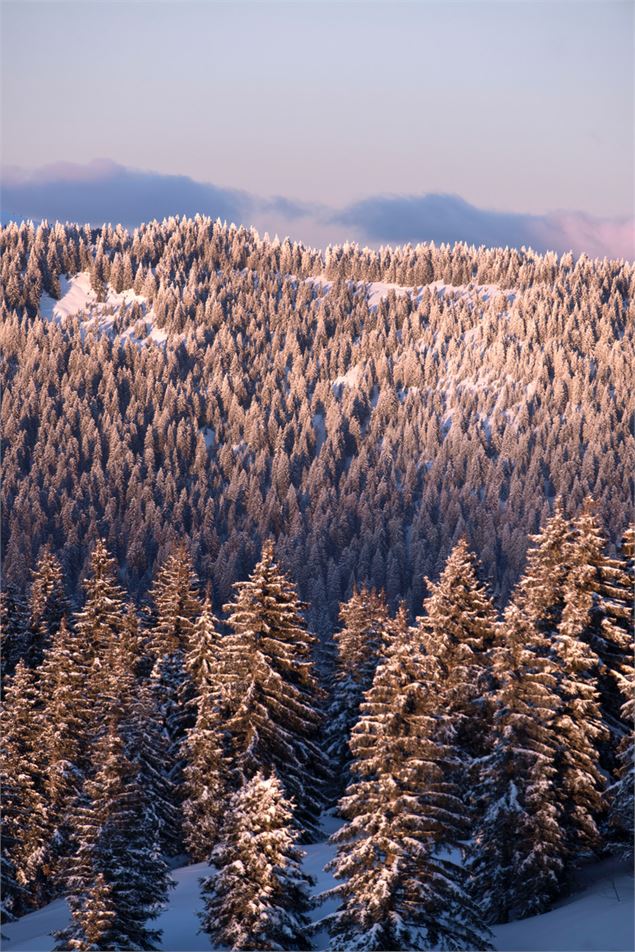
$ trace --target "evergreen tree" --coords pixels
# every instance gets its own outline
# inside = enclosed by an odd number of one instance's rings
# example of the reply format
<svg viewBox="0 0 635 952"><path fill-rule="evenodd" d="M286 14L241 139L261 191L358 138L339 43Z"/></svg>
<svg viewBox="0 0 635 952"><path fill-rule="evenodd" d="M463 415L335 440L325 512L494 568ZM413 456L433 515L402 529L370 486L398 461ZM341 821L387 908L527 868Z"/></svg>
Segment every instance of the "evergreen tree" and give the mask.
<svg viewBox="0 0 635 952"><path fill-rule="evenodd" d="M170 881L167 868L158 850L156 827L136 765L126 757L124 742L115 726L111 724L99 742L96 752L98 767L95 776L85 785L85 802L75 810L74 821L77 850L67 864L66 887L72 918L71 926L57 934L58 949L154 949L160 937L160 932L148 928L147 921L156 918L166 900Z"/></svg>
<svg viewBox="0 0 635 952"><path fill-rule="evenodd" d="M349 742L351 731L357 721L362 697L370 687L381 650L386 640L389 623L389 614L384 598L374 591L362 586L359 590L355 590L349 600L340 606L339 618L341 627L334 637L337 648L337 655L333 693L327 720L327 750L335 778L337 800L349 782L350 755Z"/></svg>
<svg viewBox="0 0 635 952"><path fill-rule="evenodd" d="M226 768L222 743L222 724L217 711L214 698L209 694L199 698L197 702L197 717L194 727L189 731L184 744L185 759L184 776L185 799L183 805L183 826L185 842L190 855L194 861L208 860L212 851L218 840L220 825L225 811L227 788Z"/></svg>
<svg viewBox="0 0 635 952"><path fill-rule="evenodd" d="M154 682L138 675L143 670L144 646L135 609L129 606L119 640L113 647L109 662L113 675L114 694L109 700L108 715L111 722L117 724L124 746L125 756L136 766L140 783L145 791L148 813L153 819L162 849L169 855L176 855L180 848L180 821L177 805L180 801L180 793L176 790L170 774L171 761L169 739L165 733L162 713Z"/></svg>
<svg viewBox="0 0 635 952"><path fill-rule="evenodd" d="M609 815L611 824L621 837L619 845L620 851L628 861L632 861L633 857L635 833L635 711L635 701L631 691L631 696L624 706L622 713L623 718L630 723L630 730L621 740L618 751L618 780L608 788Z"/></svg>
<svg viewBox="0 0 635 952"><path fill-rule="evenodd" d="M77 650L82 656L82 662L88 666L88 671L85 692L90 712L88 727L94 737L99 734L110 712L110 699L117 694L116 673L110 664L115 647L121 638L125 619L125 608L124 593L117 581L117 570L115 560L109 555L104 540L97 540L91 554L88 575L84 582L85 599L82 609L75 615L73 628L77 644Z"/></svg>
<svg viewBox="0 0 635 952"><path fill-rule="evenodd" d="M602 793L604 782L600 767L600 743L609 736L602 722L599 694L596 685L597 657L584 638L593 608L593 593L590 581L592 569L584 560L572 560L564 591L564 606L553 644L559 702L554 728L559 741L556 759L557 776L555 782L560 803L559 822L567 841L567 850L572 862L578 857L591 853L599 847L600 837L597 822L604 806Z"/></svg>
<svg viewBox="0 0 635 952"><path fill-rule="evenodd" d="M45 546L40 555L32 580L29 603L29 642L27 661L31 667L37 667L41 662L45 652L50 646L63 618L70 611L64 588L64 581L61 565L49 546Z"/></svg>
<svg viewBox="0 0 635 952"><path fill-rule="evenodd" d="M86 685L90 671L78 639L63 620L39 669L39 694L42 705L42 735L40 740L45 759L43 786L47 804L48 844L46 862L48 876L56 878L60 863L71 851L69 816L80 795L84 779L90 768L91 712L85 696Z"/></svg>
<svg viewBox="0 0 635 952"><path fill-rule="evenodd" d="M308 938L310 922L307 914L311 905L308 889L313 881L300 870L302 853L296 844L297 834L293 827L293 811L275 774L267 778L258 771L231 799L220 843L212 853L212 861L218 872L202 882L202 892L205 908L201 915L202 931L207 932L213 943L234 949L307 950L312 947Z"/></svg>
<svg viewBox="0 0 635 952"><path fill-rule="evenodd" d="M21 888L19 894L13 893L23 910L29 904L36 905L46 898L46 884L43 867L47 844L47 806L43 791L42 751L41 744L41 718L33 672L20 660L13 676L7 684L2 711L2 744L0 750L0 772L3 794L2 800L4 873L9 876L7 888L11 897L13 877Z"/></svg>
<svg viewBox="0 0 635 952"><path fill-rule="evenodd" d="M335 891L343 901L340 910L326 918L334 949L380 950L419 949L472 949L489 947L485 930L480 926L478 913L467 893L461 868L439 854L442 848L456 847L466 832L467 816L454 784L448 779L453 771L454 750L444 737L446 733L436 691L440 671L435 656L424 654L413 632L405 626L395 636L363 702L360 717L351 738L353 780L340 803L340 810L349 822L331 838L339 847L335 858L328 866L343 883Z"/></svg>
<svg viewBox="0 0 635 952"><path fill-rule="evenodd" d="M16 590L10 587L0 592L0 650L1 684L4 685L5 678L13 675L16 665L26 654L29 642L28 631L28 611L24 600Z"/></svg>
<svg viewBox="0 0 635 952"><path fill-rule="evenodd" d="M218 657L218 642L217 623L211 611L210 601L206 598L201 616L197 619L185 662L195 693L196 722L188 732L184 744L185 765L184 770L185 800L183 806L183 821L185 841L193 860L207 860L217 842L227 788L226 764L224 759L222 723L219 713L219 690L216 682Z"/></svg>
<svg viewBox="0 0 635 952"><path fill-rule="evenodd" d="M609 816L611 824L618 832L621 838L620 850L628 861L632 861L635 835L635 684L632 664L625 684L620 680L621 693L627 698L620 712L622 721L626 726L626 730L619 743L617 751L617 780L609 787L608 794ZM635 528L630 527L625 534L622 543L622 559L618 571L621 591L627 587L632 588L635 577ZM627 626L632 626L632 605L625 622Z"/></svg>
<svg viewBox="0 0 635 952"><path fill-rule="evenodd" d="M254 776L259 770L274 767L283 779L286 791L296 804L296 819L308 837L316 836L318 828L318 817L323 800L322 787L326 769L318 743L320 717L316 708L320 695L311 660L314 638L307 632L301 616L302 606L290 581L275 563L272 542L263 547L262 557L247 582L235 583L236 596L233 602L225 606L231 633L223 639L219 670L223 724L229 743L231 765L234 775L242 783Z"/></svg>
<svg viewBox="0 0 635 952"><path fill-rule="evenodd" d="M564 592L569 566L568 562L573 532L570 522L565 518L561 501L557 500L554 509L554 513L538 534L529 537L534 546L529 550L524 573L513 593L513 601L521 611L526 620L536 625L548 638L547 645L558 627L564 605Z"/></svg>
<svg viewBox="0 0 635 952"><path fill-rule="evenodd" d="M16 866L11 857L16 847L15 832L11 832L11 826L6 817L6 806L7 802L15 804L17 800L15 792L7 778L2 776L2 788L4 804L0 830L0 925L15 921L23 912L28 910L28 894L26 889L18 882Z"/></svg>
<svg viewBox="0 0 635 952"><path fill-rule="evenodd" d="M210 599L206 598L203 603L200 613L196 619L189 637L187 649L185 655L185 667L196 697L206 695L212 688L214 681L214 671L218 661L220 636L218 632L218 623L212 611Z"/></svg>
<svg viewBox="0 0 635 952"><path fill-rule="evenodd" d="M191 559L185 545L181 545L171 554L160 568L150 590L150 596L152 609L151 620L151 643L154 656L158 658L180 651L185 652L190 645L196 620L201 614L201 604L198 594L198 581L194 572Z"/></svg>
<svg viewBox="0 0 635 952"><path fill-rule="evenodd" d="M565 838L559 824L560 816L558 794L555 787L557 742L554 730L559 705L555 665L549 654L545 636L537 627L526 619L515 604L507 612L492 660L494 711L489 742L491 750L480 762L475 797L478 807L468 865L471 879L471 889L487 923L502 922L545 912L562 887L566 856Z"/></svg>
<svg viewBox="0 0 635 952"><path fill-rule="evenodd" d="M569 593L576 603L568 606L570 622L575 612L578 637L588 645L595 657L595 675L597 679L603 720L613 737L613 748L626 728L620 716L633 666L633 596L634 578L628 567L627 557L611 559L605 553L606 540L600 528L594 511L595 503L588 497L580 514L573 522L574 535L569 548L569 562L571 569ZM609 769L615 766L604 745L604 764Z"/></svg>
<svg viewBox="0 0 635 952"><path fill-rule="evenodd" d="M197 621L202 613L201 604L197 594L198 584L187 549L182 545L163 564L151 589L152 608L151 649L156 658L151 675L155 703L159 711L167 744L166 755L166 774L173 799L170 811L175 824L164 828L164 834L168 836L163 845L174 856L182 847L181 815L184 795L183 770L185 765L184 742L187 732L194 725L195 713L193 705L195 689L186 665L186 655L193 647Z"/></svg>
<svg viewBox="0 0 635 952"><path fill-rule="evenodd" d="M435 687L440 711L444 712L459 753L460 775L456 777L466 797L470 788L471 760L485 754L491 712L487 703L488 687L487 650L492 646L496 632L496 617L493 605L478 577L477 561L464 538L453 548L437 583L427 582L429 593L423 605L424 614L417 622L424 649L438 661L439 681Z"/></svg>

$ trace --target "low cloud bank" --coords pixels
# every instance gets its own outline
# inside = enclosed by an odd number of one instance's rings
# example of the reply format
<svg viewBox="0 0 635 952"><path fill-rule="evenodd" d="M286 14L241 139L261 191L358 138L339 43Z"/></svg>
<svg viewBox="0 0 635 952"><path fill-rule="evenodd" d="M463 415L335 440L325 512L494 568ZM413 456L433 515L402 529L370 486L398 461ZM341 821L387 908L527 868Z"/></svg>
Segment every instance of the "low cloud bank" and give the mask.
<svg viewBox="0 0 635 952"><path fill-rule="evenodd" d="M131 169L105 159L85 164L56 163L28 173L14 167L3 170L0 186L0 207L3 221L29 219L67 220L100 224L107 221L132 227L143 221L179 214L189 216L200 213L278 233L318 245L350 239L369 244L464 241L474 245L530 247L542 252L546 250L584 252L593 257L635 258L635 219L599 219L577 212L557 212L539 215L479 209L454 194L376 195L337 210L317 204L298 202L283 196L266 198L177 175Z"/></svg>

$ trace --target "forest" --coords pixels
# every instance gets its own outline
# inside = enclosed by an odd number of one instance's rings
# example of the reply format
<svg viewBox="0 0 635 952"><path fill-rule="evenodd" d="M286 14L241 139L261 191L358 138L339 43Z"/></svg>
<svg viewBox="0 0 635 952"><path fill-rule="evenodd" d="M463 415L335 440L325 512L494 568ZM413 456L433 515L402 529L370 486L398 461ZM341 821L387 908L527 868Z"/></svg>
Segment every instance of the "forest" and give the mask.
<svg viewBox="0 0 635 952"><path fill-rule="evenodd" d="M318 921L331 935L330 949L490 949L489 925L544 912L575 885L577 868L595 857L633 854L634 776L632 618L635 534L627 531L618 558L610 557L590 499L578 517L567 520L560 504L532 543L525 571L501 616L479 577L480 564L464 538L455 545L437 581L428 580L422 614L411 623L403 601L393 616L384 593L361 586L340 607L333 650L318 657L295 585L277 563L273 541L266 542L257 565L216 618L183 544L160 567L141 612L120 587L116 563L102 539L92 549L81 610L70 612L60 561L45 547L33 575L29 605L5 604L3 739L3 913L7 922L61 895L68 899L73 922L56 934L56 949L153 949L161 934L150 926L168 899L170 860L212 863L213 874L201 879L201 926L215 949L311 949L313 928L307 912L328 897L311 895L311 879L301 870L302 845L320 838L320 816L330 808L344 821L334 834L337 910Z"/></svg>
<svg viewBox="0 0 635 952"><path fill-rule="evenodd" d="M310 628L324 639L333 632L339 604L356 583L384 589L393 609L402 597L413 615L421 609L424 576L433 576L463 533L478 553L496 597L505 601L523 569L528 537L544 523L558 495L573 515L591 494L613 547L631 519L629 475L635 470L635 443L631 428L635 268L632 263L502 249L423 245L368 251L351 245L319 251L259 238L255 232L198 218L151 223L137 229L11 224L0 231L1 422L4 439L1 536L5 584L23 592L42 544L50 543L62 562L70 596L77 597L93 541L102 536L119 564L122 582L139 598L172 548L187 536L197 572L210 583L216 609L228 600L233 582L247 577L269 535L308 605ZM66 305L57 319L52 305L77 275L91 276L83 312Z"/></svg>
<svg viewBox="0 0 635 952"><path fill-rule="evenodd" d="M336 907L319 920L334 950L491 949L494 925L540 914L575 889L579 869L602 856L633 856L633 594L635 555L631 486L635 449L631 426L635 266L627 262L461 245L313 249L198 217L152 222L135 229L23 223L0 230L2 485L2 893L5 924L65 896L71 923L54 935L57 950L155 949L162 938L153 923L168 900L175 866L206 861L212 870L200 882L200 926L214 949L312 949L316 907L335 897ZM337 816L332 894L317 896L303 865L304 848L322 837L324 815Z"/></svg>

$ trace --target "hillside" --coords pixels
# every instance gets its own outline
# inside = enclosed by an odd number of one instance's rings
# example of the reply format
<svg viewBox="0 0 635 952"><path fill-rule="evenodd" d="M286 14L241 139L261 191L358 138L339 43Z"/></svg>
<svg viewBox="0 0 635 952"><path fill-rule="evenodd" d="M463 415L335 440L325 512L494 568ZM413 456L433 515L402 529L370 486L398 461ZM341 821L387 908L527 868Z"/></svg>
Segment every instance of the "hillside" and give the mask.
<svg viewBox="0 0 635 952"><path fill-rule="evenodd" d="M120 227L9 225L1 230L2 427L5 434L2 533L5 583L22 590L42 543L49 540L61 558L73 595L95 535L104 535L117 555L127 587L141 595L162 558L182 536L189 537L198 571L211 582L216 606L255 562L262 540L271 534L310 607L310 623L323 636L333 627L338 601L357 579L385 589L392 604L401 596L415 613L421 604L424 576L432 575L462 532L478 551L499 598L504 600L521 572L529 533L536 531L559 494L572 515L591 493L613 544L629 522L628 475L635 461L629 369L633 363L633 267L630 263L502 249L425 246L363 250L347 245L322 253L200 218L147 224L131 234Z"/></svg>
<svg viewBox="0 0 635 952"><path fill-rule="evenodd" d="M547 949L551 952L631 952L635 940L632 872L627 865L609 861L587 869L580 891L562 902L551 912L494 928L494 948L500 952L535 952L540 949ZM204 952L211 948L208 937L200 932L196 913L200 908L198 879L209 871L209 867L202 863L175 869L172 873L176 886L171 895L169 904L156 923L163 931L160 948L168 952ZM65 926L69 920L64 900L59 900L5 928L8 952L50 952L54 943L49 933ZM321 868L334 850L324 843L307 847L305 868L318 878L318 889L328 889L334 882ZM325 949L328 937L322 932L317 935L316 949ZM318 919L329 907L325 906L315 911L314 918Z"/></svg>

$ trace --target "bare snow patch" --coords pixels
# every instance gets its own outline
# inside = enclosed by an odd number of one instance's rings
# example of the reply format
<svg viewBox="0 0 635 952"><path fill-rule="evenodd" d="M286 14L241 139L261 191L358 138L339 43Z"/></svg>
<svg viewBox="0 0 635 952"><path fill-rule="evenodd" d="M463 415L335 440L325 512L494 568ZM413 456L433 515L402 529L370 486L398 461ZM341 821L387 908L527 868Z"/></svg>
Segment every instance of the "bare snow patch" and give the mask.
<svg viewBox="0 0 635 952"><path fill-rule="evenodd" d="M419 286L407 286L396 283L379 281L369 282L348 280L347 283L352 290L365 289L369 308L375 308L392 292L398 296L411 295L417 304L426 288L433 291L440 297L473 298L485 302L498 295L504 295L510 304L519 293L515 290L504 290L494 284L480 285L473 283L458 285L448 284L440 280ZM326 292L331 291L334 281L323 275L306 278L307 283L311 283Z"/></svg>
<svg viewBox="0 0 635 952"><path fill-rule="evenodd" d="M164 344L168 337L167 331L154 327L155 315L146 297L136 293L131 288L117 293L110 285L106 285L106 296L104 302L98 302L96 293L91 286L89 272L81 272L73 277L60 279L61 296L59 300L55 300L46 294L42 295L40 306L40 317L63 325L70 319L79 318L82 330L91 329L114 336L116 324L119 335L141 346L149 340L157 344Z"/></svg>
<svg viewBox="0 0 635 952"><path fill-rule="evenodd" d="M362 374L362 369L360 365L353 365L344 374L337 377L333 382L333 388L339 388L343 386L350 387L354 387L358 385Z"/></svg>
<svg viewBox="0 0 635 952"><path fill-rule="evenodd" d="M97 296L90 283L90 276L88 272L82 272L69 279L64 277L60 278L61 296L57 301L45 294L41 295L40 314L43 318L63 323L69 318L83 314L94 316L110 309L122 310L134 302L145 307L148 299L130 289L117 293L109 285L105 302L97 302Z"/></svg>

